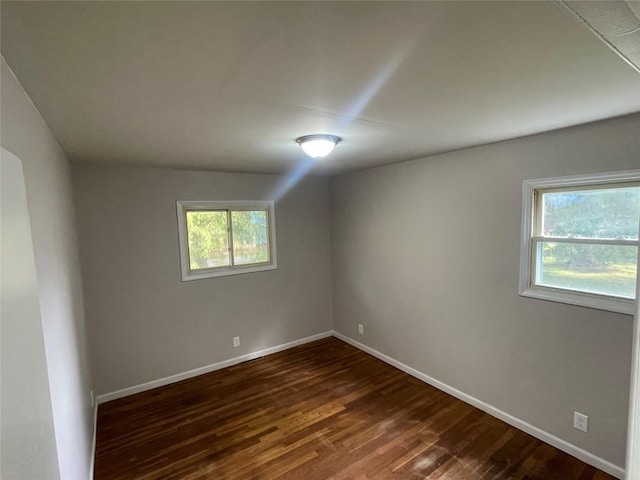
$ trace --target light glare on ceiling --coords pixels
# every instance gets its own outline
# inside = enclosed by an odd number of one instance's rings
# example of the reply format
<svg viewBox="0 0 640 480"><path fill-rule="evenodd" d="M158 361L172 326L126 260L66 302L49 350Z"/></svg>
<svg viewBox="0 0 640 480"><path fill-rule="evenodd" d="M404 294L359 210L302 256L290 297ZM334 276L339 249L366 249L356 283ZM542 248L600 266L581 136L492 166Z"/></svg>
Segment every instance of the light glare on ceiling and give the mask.
<svg viewBox="0 0 640 480"><path fill-rule="evenodd" d="M339 136L331 135L318 134L314 135L310 135L299 137L296 141L301 147L306 154L313 158L322 158L328 155L341 140Z"/></svg>

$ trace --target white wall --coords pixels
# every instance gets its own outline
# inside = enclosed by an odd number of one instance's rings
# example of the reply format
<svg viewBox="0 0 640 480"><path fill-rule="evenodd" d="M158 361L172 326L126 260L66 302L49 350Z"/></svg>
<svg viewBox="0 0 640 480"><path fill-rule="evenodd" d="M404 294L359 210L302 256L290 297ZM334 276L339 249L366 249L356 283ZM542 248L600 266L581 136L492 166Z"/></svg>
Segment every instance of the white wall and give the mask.
<svg viewBox="0 0 640 480"><path fill-rule="evenodd" d="M47 363L50 397L47 401L52 408L60 479L81 479L89 476L93 430L93 410L90 404L91 379L86 348L82 288L76 237L69 164L62 149L2 58L1 75L1 146L22 160L35 261L38 301L41 314L44 347ZM25 376L28 372L29 360L25 351ZM49 428L45 425L32 425L31 428ZM58 472L51 472L50 478L58 478ZM3 411L3 418L11 413Z"/></svg>
<svg viewBox="0 0 640 480"><path fill-rule="evenodd" d="M624 468L631 349L632 317L518 296L522 180L594 172L640 168L640 114L339 176L331 179L331 211L334 329L459 390ZM571 428L574 409L590 416L588 435ZM357 335L357 323L364 324L365 336Z"/></svg>
<svg viewBox="0 0 640 480"><path fill-rule="evenodd" d="M636 300L636 304L633 335L633 348L631 372L630 405L627 439L626 476L626 480L636 480L640 479L640 300ZM640 275L636 283L636 299L640 299ZM640 271L640 256L638 259L638 271Z"/></svg>
<svg viewBox="0 0 640 480"><path fill-rule="evenodd" d="M47 478L58 478L58 463L52 410L36 279L35 264L24 180L20 160L2 148L2 157L0 161L1 223L1 259L0 364L2 368L0 379L0 478L6 479Z"/></svg>
<svg viewBox="0 0 640 480"><path fill-rule="evenodd" d="M106 394L331 330L330 250L328 180L320 177L306 179L275 204L278 266L277 270L181 282L176 206L176 200L268 200L283 178L278 176L221 173L144 168L108 167L74 164L73 173L78 213L80 242L91 353L97 394ZM232 348L232 336L241 336L241 347Z"/></svg>

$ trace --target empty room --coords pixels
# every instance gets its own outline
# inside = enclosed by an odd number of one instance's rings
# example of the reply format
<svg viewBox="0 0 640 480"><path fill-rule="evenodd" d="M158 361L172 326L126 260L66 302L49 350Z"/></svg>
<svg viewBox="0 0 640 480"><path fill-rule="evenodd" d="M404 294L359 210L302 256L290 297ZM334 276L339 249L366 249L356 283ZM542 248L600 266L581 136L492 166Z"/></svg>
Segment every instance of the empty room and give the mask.
<svg viewBox="0 0 640 480"><path fill-rule="evenodd" d="M3 480L248 479L470 479L571 480L640 479L640 329L638 325L638 258L640 219L640 1L0 1L1 107L0 112L1 178L0 476Z"/></svg>

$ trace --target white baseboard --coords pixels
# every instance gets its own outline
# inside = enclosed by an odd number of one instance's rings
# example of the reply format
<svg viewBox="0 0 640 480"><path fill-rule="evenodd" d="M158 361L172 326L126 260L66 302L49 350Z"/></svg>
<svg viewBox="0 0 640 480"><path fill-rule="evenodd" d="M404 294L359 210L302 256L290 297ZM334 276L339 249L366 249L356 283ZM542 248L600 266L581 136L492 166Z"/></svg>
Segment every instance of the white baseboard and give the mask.
<svg viewBox="0 0 640 480"><path fill-rule="evenodd" d="M333 331L328 331L322 333L303 338L279 345L209 365L166 377L97 396L97 403L99 404L152 389L204 374L278 352L307 343L332 336Z"/></svg>
<svg viewBox="0 0 640 480"><path fill-rule="evenodd" d="M579 459L619 479L624 479L624 469L595 455L526 422L450 386L400 362L380 352L338 332L334 331L333 336L401 370L410 375L447 393L503 421L508 424L533 436Z"/></svg>
<svg viewBox="0 0 640 480"><path fill-rule="evenodd" d="M97 424L98 404L96 401L93 408L93 435L91 452L90 463L89 479L92 480L94 479L95 462L96 449L97 435Z"/></svg>

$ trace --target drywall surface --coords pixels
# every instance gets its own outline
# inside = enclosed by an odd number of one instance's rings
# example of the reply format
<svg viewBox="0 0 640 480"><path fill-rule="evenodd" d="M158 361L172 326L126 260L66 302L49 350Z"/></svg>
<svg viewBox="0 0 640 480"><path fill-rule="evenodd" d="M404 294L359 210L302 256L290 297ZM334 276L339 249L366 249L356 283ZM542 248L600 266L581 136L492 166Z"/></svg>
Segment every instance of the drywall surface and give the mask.
<svg viewBox="0 0 640 480"><path fill-rule="evenodd" d="M527 179L640 168L640 114L335 177L331 181L331 215L334 329L434 378L624 468L633 317L518 296L522 181ZM574 409L590 416L588 435L572 428ZM357 334L357 323L364 324L364 335Z"/></svg>
<svg viewBox="0 0 640 480"><path fill-rule="evenodd" d="M176 205L177 200L269 200L284 178L277 176L83 165L73 164L73 176L77 202L79 229L91 354L97 393L103 394L163 378L326 331L331 329L329 203L327 178L306 178L275 204L278 268L274 270L183 282L181 276ZM233 336L240 336L240 347L232 347Z"/></svg>
<svg viewBox="0 0 640 480"><path fill-rule="evenodd" d="M1 146L22 160L35 262L37 287L50 391L49 403L52 408L60 477L64 479L79 479L89 477L93 431L93 411L90 404L91 379L86 348L82 291L69 164L61 148L2 58L1 79ZM58 477L58 472L51 472L50 478ZM41 428L34 424L31 428Z"/></svg>
<svg viewBox="0 0 640 480"><path fill-rule="evenodd" d="M626 478L633 479L640 477L640 373L640 323L640 302L636 302L636 308L633 339L634 346L633 348L630 399L629 419L627 441ZM636 298L640 298L640 278L637 278L636 292ZM640 271L640 257L638 260L638 271Z"/></svg>
<svg viewBox="0 0 640 480"><path fill-rule="evenodd" d="M21 162L13 155L2 148L0 161L1 223L1 267L0 350L0 364L2 368L0 379L0 476L4 479L37 478L59 478L57 454L41 319L36 280L35 265L24 181Z"/></svg>

